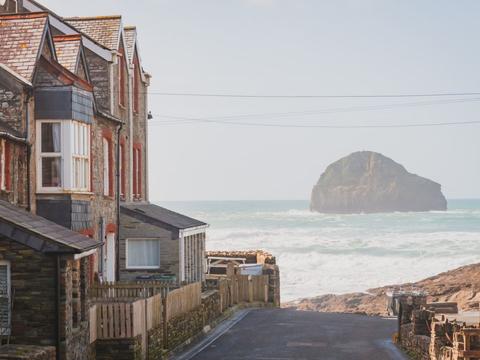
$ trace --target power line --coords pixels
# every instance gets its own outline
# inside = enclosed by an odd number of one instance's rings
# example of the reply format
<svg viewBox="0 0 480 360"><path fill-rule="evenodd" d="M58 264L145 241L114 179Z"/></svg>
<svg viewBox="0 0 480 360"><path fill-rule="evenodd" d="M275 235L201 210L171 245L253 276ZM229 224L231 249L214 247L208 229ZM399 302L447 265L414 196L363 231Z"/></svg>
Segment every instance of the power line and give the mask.
<svg viewBox="0 0 480 360"><path fill-rule="evenodd" d="M480 98L470 98L468 99L461 99L439 100L416 102L389 104L380 105L358 106L331 108L307 111L278 112L274 113L265 113L247 114L231 115L208 117L208 119L215 120L244 119L253 118L257 119L262 118L279 118L297 116L309 116L323 114L331 114L353 112L388 110L395 108L413 107L451 104L467 102L476 102L480 101ZM184 117L170 115L154 114L159 117L176 120L184 120ZM171 121L169 120L160 120L159 121Z"/></svg>
<svg viewBox="0 0 480 360"><path fill-rule="evenodd" d="M164 124L163 123L151 124L152 125L187 125L197 123L210 123L226 125L231 125L255 127L293 128L312 128L335 129L343 129L384 128L403 128L426 127L452 126L480 124L480 121L445 122L429 123L401 124L397 124L375 125L371 124L357 125L315 125L293 124L283 124L261 123L230 121L215 120L203 118L179 118L177 118L185 121L181 123L176 123L172 122Z"/></svg>
<svg viewBox="0 0 480 360"><path fill-rule="evenodd" d="M229 98L256 98L279 99L328 99L355 98L359 99L366 98L397 98L442 97L472 96L476 96L480 95L480 92L458 92L436 93L421 93L399 94L342 94L320 95L286 95L264 94L244 94L232 93L228 94L214 93L200 93L178 92L165 92L149 91L148 94L153 95L175 97L206 97Z"/></svg>

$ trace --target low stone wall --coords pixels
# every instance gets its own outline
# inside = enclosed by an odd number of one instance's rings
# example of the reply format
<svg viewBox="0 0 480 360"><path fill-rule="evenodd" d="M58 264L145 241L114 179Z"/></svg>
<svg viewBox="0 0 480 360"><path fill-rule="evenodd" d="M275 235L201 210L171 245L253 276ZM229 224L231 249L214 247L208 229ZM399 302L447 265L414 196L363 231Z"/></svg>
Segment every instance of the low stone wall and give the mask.
<svg viewBox="0 0 480 360"><path fill-rule="evenodd" d="M221 300L219 291L215 290L210 290L202 294L203 322L204 326L212 324L216 319L222 315L220 302Z"/></svg>
<svg viewBox="0 0 480 360"><path fill-rule="evenodd" d="M25 345L8 345L0 347L0 360L55 360L56 358L56 351L55 347L48 346L48 347L35 346Z"/></svg>
<svg viewBox="0 0 480 360"><path fill-rule="evenodd" d="M141 335L134 338L123 339L105 340L96 340L96 360L139 360L143 359L142 352L142 342Z"/></svg>
<svg viewBox="0 0 480 360"><path fill-rule="evenodd" d="M410 324L406 324L401 327L400 339L400 345L410 357L411 359L418 360L430 360L429 350L430 346L430 337L423 335L415 335L413 330L414 326L411 322Z"/></svg>
<svg viewBox="0 0 480 360"><path fill-rule="evenodd" d="M246 263L251 264L276 264L276 258L271 254L265 251L261 250L251 250L247 251L207 251L206 256L216 257L237 258L246 258Z"/></svg>
<svg viewBox="0 0 480 360"><path fill-rule="evenodd" d="M200 306L190 312L183 314L172 319L167 324L167 331L165 348L168 350L172 350L183 343L201 332L204 326L203 317L203 306Z"/></svg>
<svg viewBox="0 0 480 360"><path fill-rule="evenodd" d="M159 326L148 331L148 358L153 359L162 359L164 351L163 346L163 326Z"/></svg>

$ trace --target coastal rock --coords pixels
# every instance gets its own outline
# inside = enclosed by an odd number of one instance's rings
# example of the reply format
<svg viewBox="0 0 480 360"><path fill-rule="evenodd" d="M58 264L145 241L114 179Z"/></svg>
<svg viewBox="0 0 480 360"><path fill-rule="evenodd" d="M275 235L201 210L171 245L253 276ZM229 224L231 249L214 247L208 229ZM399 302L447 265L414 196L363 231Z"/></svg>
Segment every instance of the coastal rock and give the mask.
<svg viewBox="0 0 480 360"><path fill-rule="evenodd" d="M312 211L327 213L363 213L420 211L447 210L447 202L441 191L441 185L428 179L410 173L401 165L379 153L367 151L356 152L329 165L313 189L310 207Z"/></svg>
<svg viewBox="0 0 480 360"><path fill-rule="evenodd" d="M364 314L374 316L387 316L386 295L388 292L413 289L422 291L428 294L427 302L456 302L460 311L478 311L480 307L480 264L473 264L439 274L415 283L409 283L396 285L392 285L368 290L364 293L336 294L329 294L311 298L306 298L282 304L282 307L306 311L310 311L340 313L349 313Z"/></svg>

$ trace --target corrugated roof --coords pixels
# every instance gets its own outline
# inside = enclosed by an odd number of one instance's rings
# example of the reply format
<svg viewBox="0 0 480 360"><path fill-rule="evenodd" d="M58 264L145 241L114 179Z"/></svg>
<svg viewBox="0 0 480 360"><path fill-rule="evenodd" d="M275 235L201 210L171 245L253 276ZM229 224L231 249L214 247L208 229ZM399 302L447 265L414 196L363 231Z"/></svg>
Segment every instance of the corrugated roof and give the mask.
<svg viewBox="0 0 480 360"><path fill-rule="evenodd" d="M179 230L182 230L207 225L206 223L156 205L152 204L134 204L126 204L121 206L121 211L127 214L133 215L134 214L141 217L145 217L167 225Z"/></svg>
<svg viewBox="0 0 480 360"><path fill-rule="evenodd" d="M114 16L84 17L64 18L64 21L90 37L102 45L112 50L119 50L119 42L121 31L121 16L116 15Z"/></svg>
<svg viewBox="0 0 480 360"><path fill-rule="evenodd" d="M46 27L48 20L48 13L27 13L29 14L0 15L0 63L4 64L29 81L33 80L32 79Z"/></svg>
<svg viewBox="0 0 480 360"><path fill-rule="evenodd" d="M131 63L133 63L133 59L135 50L136 38L136 27L132 26L130 26L124 28L125 39L127 50L127 55L130 62Z"/></svg>
<svg viewBox="0 0 480 360"><path fill-rule="evenodd" d="M81 35L73 35L55 36L54 41L58 62L64 67L74 74L76 73L78 61L81 45Z"/></svg>
<svg viewBox="0 0 480 360"><path fill-rule="evenodd" d="M39 216L35 215L0 199L0 223L4 222L14 226L45 240L55 243L64 249L76 253L81 253L101 246L100 242L66 228ZM11 235L11 239L15 241L15 235Z"/></svg>

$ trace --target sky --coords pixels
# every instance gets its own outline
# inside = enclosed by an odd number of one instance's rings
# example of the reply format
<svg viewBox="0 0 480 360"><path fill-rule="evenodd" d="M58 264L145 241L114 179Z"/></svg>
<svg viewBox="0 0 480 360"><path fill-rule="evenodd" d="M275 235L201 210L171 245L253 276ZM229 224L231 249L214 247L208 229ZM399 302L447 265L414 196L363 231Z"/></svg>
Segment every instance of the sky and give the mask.
<svg viewBox="0 0 480 360"><path fill-rule="evenodd" d="M150 89L150 108L154 116L149 128L149 165L150 197L152 201L179 200L259 200L308 199L312 188L325 168L334 161L355 151L368 150L380 152L405 166L409 171L439 182L447 198L480 198L480 124L430 127L335 129L290 126L357 125L387 125L479 121L480 96L432 98L343 99L305 98L235 98L163 96L158 93L202 93L272 95L324 95L446 93L480 92L480 21L480 2L476 0L362 0L105 0L99 1L39 0L62 16L123 14L125 25L137 25L143 66L153 77ZM195 118L203 121L186 121L177 118ZM231 124L207 122L203 119L227 122Z"/></svg>

